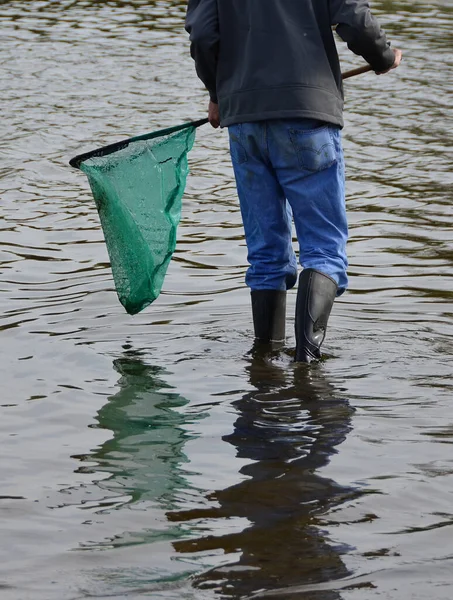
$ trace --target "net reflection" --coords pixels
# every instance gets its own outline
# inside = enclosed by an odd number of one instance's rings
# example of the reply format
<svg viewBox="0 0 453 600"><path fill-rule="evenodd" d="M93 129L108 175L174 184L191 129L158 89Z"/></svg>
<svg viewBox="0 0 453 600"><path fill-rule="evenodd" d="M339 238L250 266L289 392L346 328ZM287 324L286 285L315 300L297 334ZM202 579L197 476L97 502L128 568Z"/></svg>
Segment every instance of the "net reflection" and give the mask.
<svg viewBox="0 0 453 600"><path fill-rule="evenodd" d="M104 471L110 474L109 478L97 483L110 491L119 490L124 494L129 494L132 502L160 501L165 498L167 503L174 491L187 485L180 472L179 466L188 460L183 451L184 444L190 437L182 427L187 422L187 418L179 409L187 404L187 400L174 392L164 379L165 369L146 365L133 357L115 360L114 367L121 376L118 382L120 389L99 411L97 419L100 427L113 431L113 437L102 445L90 458L98 462L97 471Z"/></svg>
<svg viewBox="0 0 453 600"><path fill-rule="evenodd" d="M188 462L184 447L195 435L189 431L190 425L203 418L204 413L184 413L188 400L176 392L165 380L169 373L163 368L145 364L139 356L131 355L114 361L114 368L120 375L118 390L98 412L95 427L109 431L112 436L89 454L73 456L83 463L78 469L79 473L96 474L91 483L61 490L64 495L64 503L58 502L62 506L74 504L95 515L102 515L102 519L93 518L90 522L91 526L90 540L79 541L79 549L114 548L140 545L181 538L188 533L175 524L169 524L165 514L168 509L177 508L180 494L191 494L191 484L182 465Z"/></svg>
<svg viewBox="0 0 453 600"><path fill-rule="evenodd" d="M353 410L328 381L320 369L301 368L295 371L292 382L285 381L288 374L270 366L256 352L248 368L250 380L255 389L234 403L237 414L234 431L222 439L236 447L238 458L251 460L239 471L248 478L238 484L215 493L210 499L218 502L218 508L172 512L167 515L171 521L202 521L205 529L211 519L246 518L250 525L238 533L217 536L203 535L196 539L174 541L174 548L182 554L222 551L227 555L240 553L239 559L196 576L193 581L195 588L210 589L225 598L266 597L295 598L291 588L325 582L342 578L350 574L340 556L349 550L331 543L320 521L327 510L361 493L356 489L342 486L318 473L328 462L350 430ZM308 591L295 597L335 600L341 598L337 591Z"/></svg>

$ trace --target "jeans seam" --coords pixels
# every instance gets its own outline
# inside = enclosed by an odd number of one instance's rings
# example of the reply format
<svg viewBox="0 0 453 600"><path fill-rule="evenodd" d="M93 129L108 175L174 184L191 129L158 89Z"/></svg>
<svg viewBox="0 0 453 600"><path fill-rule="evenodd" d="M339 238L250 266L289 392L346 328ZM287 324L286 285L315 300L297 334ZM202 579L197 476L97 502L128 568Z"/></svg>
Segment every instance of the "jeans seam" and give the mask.
<svg viewBox="0 0 453 600"><path fill-rule="evenodd" d="M244 136L242 123L236 126L238 134L236 137L237 155L234 159L233 155L233 151L231 150L232 159L235 160L238 165L242 165L248 161L248 155L247 151L243 142L243 136ZM233 143L230 144L233 146Z"/></svg>
<svg viewBox="0 0 453 600"><path fill-rule="evenodd" d="M264 121L263 126L263 147L265 159L269 166L271 166L270 154L269 147L269 138L268 123Z"/></svg>

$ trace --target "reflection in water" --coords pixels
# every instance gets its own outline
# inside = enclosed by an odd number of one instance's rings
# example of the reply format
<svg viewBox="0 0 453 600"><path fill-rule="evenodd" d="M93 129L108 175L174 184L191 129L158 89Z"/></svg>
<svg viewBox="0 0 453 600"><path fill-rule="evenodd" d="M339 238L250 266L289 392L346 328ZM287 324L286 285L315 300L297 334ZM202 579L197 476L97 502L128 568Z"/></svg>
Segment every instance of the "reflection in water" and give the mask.
<svg viewBox="0 0 453 600"><path fill-rule="evenodd" d="M341 557L350 549L330 541L322 520L331 508L361 494L359 490L343 486L319 474L350 430L353 410L324 376L322 367L289 369L274 366L262 352L254 351L247 367L248 378L254 389L231 404L237 414L232 432L222 438L235 447L242 479L239 483L203 496L191 486L191 470L181 465L188 462L186 442L191 438L190 423L205 416L182 409L188 402L165 383L165 369L145 365L139 358L129 357L114 361L115 369L120 373L119 390L98 413L99 426L113 432L113 437L92 454L79 458L97 463L96 470L110 475L96 484L103 494L102 506L106 506L106 493L116 499L110 506L123 511L128 507L138 509L142 516L132 521L136 531L124 531L105 542L92 544L90 548L106 546L112 547L149 544L150 564L155 563L156 542L167 540L180 559L171 567L143 572L141 577L122 575L122 580L138 592L163 591L169 577L176 582L178 569L185 568L183 576L187 582L187 562L199 572L191 580L197 594L204 590L228 598L259 597L263 591L266 598L294 597L295 588L307 598L340 599L338 591L317 589L317 584L338 580L350 575ZM207 570L200 572L200 564L212 566ZM147 588L137 587L139 580Z"/></svg>
<svg viewBox="0 0 453 600"><path fill-rule="evenodd" d="M131 496L131 502L160 502L164 498L168 501L176 490L187 485L184 479L179 473L178 466L187 460L183 452L183 447L189 436L181 427L186 419L178 409L187 404L187 400L172 391L172 388L161 378L165 373L164 369L145 365L141 362L130 358L114 360L115 369L122 375L118 383L120 389L101 409L98 414L99 427L113 431L113 438L103 444L93 457L101 464L97 470L109 472L111 476L99 484L111 490L115 489Z"/></svg>
<svg viewBox="0 0 453 600"><path fill-rule="evenodd" d="M357 490L343 487L316 472L327 464L350 429L352 409L346 401L337 397L335 390L324 377L321 370L303 368L295 371L292 383L285 382L285 373L269 365L256 353L248 368L250 380L256 389L233 403L238 414L233 433L222 438L237 448L237 458L250 460L240 471L246 478L238 484L217 492L208 499L218 502L218 508L170 512L167 517L172 521L199 521L204 532L212 519L246 518L249 525L240 532L216 536L205 534L196 539L174 541L174 548L180 553L224 551L225 555L241 553L239 559L199 575L194 580L195 587L214 590L225 597L241 598L258 592L268 591L267 598L272 590L339 579L349 574L340 556L348 550L330 542L319 520L331 507L359 494ZM322 600L333 600L340 597L336 591L325 591ZM285 592L281 590L277 597L284 597Z"/></svg>
<svg viewBox="0 0 453 600"><path fill-rule="evenodd" d="M115 370L121 375L118 384L120 388L99 411L97 417L98 427L112 432L113 436L92 453L76 457L83 462L96 463L95 472L108 474L106 478L96 482L90 489L90 495L98 497L97 501L90 500L90 507L97 509L114 508L118 509L133 508L149 516L138 520L138 524L147 523L140 531L117 533L107 541L88 544L89 548L106 546L113 547L151 542L161 538L181 536L176 526L169 532L163 511L175 506L174 502L179 490L187 490L189 485L180 466L188 461L183 449L185 444L192 436L184 427L203 417L197 414L185 415L181 409L189 402L171 389L164 379L166 372L164 368L145 365L138 357L129 356L114 361ZM93 471L82 466L82 471ZM130 519L137 526L137 519ZM103 493L99 499L99 487Z"/></svg>

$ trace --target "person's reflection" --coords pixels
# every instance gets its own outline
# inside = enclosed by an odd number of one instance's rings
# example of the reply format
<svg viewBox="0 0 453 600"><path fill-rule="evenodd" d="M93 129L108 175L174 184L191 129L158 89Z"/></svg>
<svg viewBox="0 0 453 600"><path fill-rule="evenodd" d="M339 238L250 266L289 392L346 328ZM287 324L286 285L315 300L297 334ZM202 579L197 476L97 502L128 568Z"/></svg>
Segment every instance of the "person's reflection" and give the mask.
<svg viewBox="0 0 453 600"><path fill-rule="evenodd" d="M237 448L237 457L251 461L239 471L249 479L216 493L209 500L216 500L219 508L173 512L166 515L173 521L203 520L203 527L209 527L209 519L242 517L248 519L249 525L240 532L174 542L174 548L181 553L188 553L221 550L226 554L241 554L238 560L194 577L195 587L215 590L224 597L242 598L258 592L267 591L266 598L272 598L272 590L287 588L287 592L279 592L278 598L296 598L289 588L334 580L347 576L348 572L340 556L348 549L335 546L323 531L321 519L329 508L359 494L357 490L343 487L317 473L329 460L350 429L352 409L347 402L339 397L323 376L322 368L311 369L304 366L294 372L294 381L285 384L283 371L268 366L256 352L249 368L250 379L256 389L234 403L238 416L232 433L223 439ZM324 600L339 599L338 591L318 591L312 596Z"/></svg>

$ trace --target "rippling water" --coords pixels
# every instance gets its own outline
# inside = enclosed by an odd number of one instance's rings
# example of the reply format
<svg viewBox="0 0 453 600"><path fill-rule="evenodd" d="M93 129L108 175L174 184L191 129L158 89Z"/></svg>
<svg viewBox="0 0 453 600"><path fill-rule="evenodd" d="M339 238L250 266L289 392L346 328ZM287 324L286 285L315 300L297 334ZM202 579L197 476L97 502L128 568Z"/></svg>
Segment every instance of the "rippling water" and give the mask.
<svg viewBox="0 0 453 600"><path fill-rule="evenodd" d="M246 254L225 134L202 128L190 157L191 167L177 247L160 299L140 315L128 318L116 299L98 218L85 178L66 164L74 154L132 135L204 116L206 96L194 73L183 26L184 2L176 1L0 1L1 44L0 281L2 359L0 493L0 587L2 600L72 600L86 598L238 599L243 598L324 600L388 598L450 600L453 593L453 479L452 342L453 259L451 127L452 62L452 6L448 0L377 1L373 4L393 43L405 50L403 66L388 76L364 75L346 83L347 108L344 135L348 174L350 291L335 304L325 347L328 359L316 368L295 370L286 351L271 359L250 354L252 335L248 292L243 284ZM340 46L344 69L361 62ZM290 294L288 331L291 335L295 295Z"/></svg>

